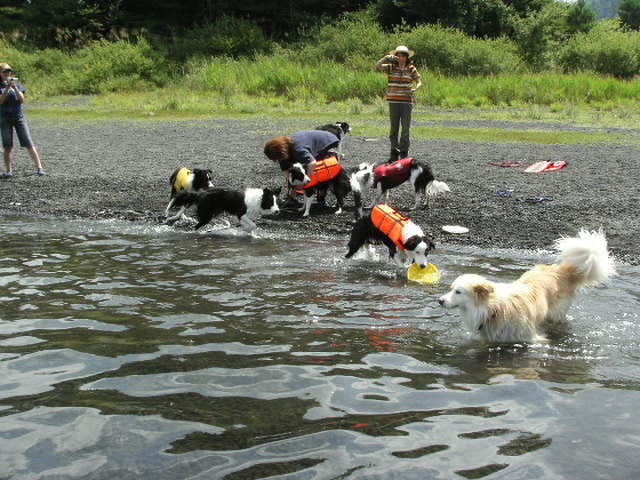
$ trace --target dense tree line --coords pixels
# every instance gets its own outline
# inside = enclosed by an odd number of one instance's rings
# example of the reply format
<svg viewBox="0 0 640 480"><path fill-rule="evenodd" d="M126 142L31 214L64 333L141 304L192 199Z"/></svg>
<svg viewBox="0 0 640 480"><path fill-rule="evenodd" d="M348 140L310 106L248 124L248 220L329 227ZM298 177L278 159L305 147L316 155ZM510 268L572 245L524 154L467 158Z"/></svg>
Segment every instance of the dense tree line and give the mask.
<svg viewBox="0 0 640 480"><path fill-rule="evenodd" d="M545 40L554 36L589 31L595 20L594 7L608 15L614 7L626 24L633 28L640 26L640 0L579 0L573 4L556 0L261 0L94 0L4 0L0 9L0 34L7 39L42 48L47 47L73 48L84 45L87 41L105 38L111 39L140 34L154 39L157 43L176 47L184 37L195 39L190 44L206 52L205 45L198 46L197 37L204 39L214 30L246 29L250 37L259 43L266 41L293 42L318 29L321 25L334 21L344 13L369 8L383 28L390 31L399 26L434 24L456 28L469 35L493 38L504 36L516 41L532 62L539 56L536 50L545 50Z"/></svg>

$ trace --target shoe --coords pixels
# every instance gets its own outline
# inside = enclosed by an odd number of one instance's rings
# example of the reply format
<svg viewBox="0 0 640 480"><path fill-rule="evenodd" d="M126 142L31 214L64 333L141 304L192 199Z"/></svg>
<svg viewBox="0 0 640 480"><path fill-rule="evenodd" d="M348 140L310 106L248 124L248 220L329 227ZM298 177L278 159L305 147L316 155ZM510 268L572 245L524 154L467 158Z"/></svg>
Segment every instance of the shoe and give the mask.
<svg viewBox="0 0 640 480"><path fill-rule="evenodd" d="M42 176L46 175L46 173L43 168L37 168L36 170L36 174L40 176Z"/></svg>
<svg viewBox="0 0 640 480"><path fill-rule="evenodd" d="M409 156L408 151L401 151L400 154L400 159L408 158Z"/></svg>
<svg viewBox="0 0 640 480"><path fill-rule="evenodd" d="M387 163L391 163L397 161L399 158L400 152L398 149L392 148L390 152L390 155L388 161L387 159Z"/></svg>
<svg viewBox="0 0 640 480"><path fill-rule="evenodd" d="M4 179L11 178L13 177L13 173L9 171L4 173L0 176L0 178Z"/></svg>

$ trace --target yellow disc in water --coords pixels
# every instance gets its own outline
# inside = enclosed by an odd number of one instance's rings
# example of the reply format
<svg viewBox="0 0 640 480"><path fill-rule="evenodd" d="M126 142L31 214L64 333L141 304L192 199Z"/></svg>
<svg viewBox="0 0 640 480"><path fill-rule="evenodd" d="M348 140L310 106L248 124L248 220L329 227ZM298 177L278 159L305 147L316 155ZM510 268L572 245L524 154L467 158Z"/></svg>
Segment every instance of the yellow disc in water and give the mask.
<svg viewBox="0 0 640 480"><path fill-rule="evenodd" d="M407 278L410 280L422 283L431 284L437 283L440 278L440 274L436 266L430 263L425 267L421 268L413 262L407 271Z"/></svg>

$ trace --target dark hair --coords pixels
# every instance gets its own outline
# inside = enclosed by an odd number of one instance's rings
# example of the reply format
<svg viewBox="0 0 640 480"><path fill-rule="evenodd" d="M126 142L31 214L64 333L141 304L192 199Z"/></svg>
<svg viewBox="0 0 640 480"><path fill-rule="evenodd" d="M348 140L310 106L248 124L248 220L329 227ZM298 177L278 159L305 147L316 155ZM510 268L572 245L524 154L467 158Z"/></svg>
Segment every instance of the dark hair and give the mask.
<svg viewBox="0 0 640 480"><path fill-rule="evenodd" d="M267 141L264 147L264 153L266 157L272 160L281 162L289 159L289 152L292 141L291 137L287 136L279 136Z"/></svg>

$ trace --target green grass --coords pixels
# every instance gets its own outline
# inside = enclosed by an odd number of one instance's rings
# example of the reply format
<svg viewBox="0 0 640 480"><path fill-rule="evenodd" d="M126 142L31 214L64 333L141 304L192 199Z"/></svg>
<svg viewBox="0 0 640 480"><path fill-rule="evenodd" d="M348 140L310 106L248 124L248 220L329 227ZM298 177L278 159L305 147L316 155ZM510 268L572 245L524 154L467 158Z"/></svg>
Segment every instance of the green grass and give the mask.
<svg viewBox="0 0 640 480"><path fill-rule="evenodd" d="M323 121L345 120L353 124L355 135L385 138L387 134L386 120L388 108L384 98L385 76L372 71L361 72L330 61L317 66L304 66L290 60L269 56L251 60L216 59L189 66L189 72L165 88L112 92L89 96L29 96L28 115L43 119L68 119L94 121L104 119L173 120L262 117L266 124L286 123L286 129L305 128ZM423 72L423 88L419 92L412 133L415 138L436 138L466 141L507 143L568 144L604 142L634 143L636 138L603 132L588 132L563 129L561 124L636 128L640 119L640 80L623 81L586 73L567 75L553 73L452 77ZM443 120L501 120L512 124L507 128L463 128L438 125ZM520 129L517 122L557 123L559 128ZM420 121L433 121L435 126L420 126Z"/></svg>
<svg viewBox="0 0 640 480"><path fill-rule="evenodd" d="M386 104L376 105L364 105L360 103L341 102L329 104L318 104L282 101L277 98L252 98L240 97L231 105L226 106L212 99L199 99L198 95L183 94L179 103L167 105L174 98L165 91L155 93L115 94L93 97L56 97L47 102L39 102L28 109L29 118L59 122L98 121L150 121L214 119L260 119L263 126L263 132L277 134L281 132L307 128L312 125L340 120L348 121L353 126L353 135L385 139L388 134ZM565 122L570 119L547 108L539 118L529 118L526 110L519 110L514 107L496 109L476 108L449 110L423 107L415 110L411 137L426 139L443 139L470 142L552 144L627 143L638 141L633 136L599 131L564 130L559 123L557 128L549 128L549 123ZM507 128L481 127L477 128L439 125L442 121L507 121ZM609 117L582 124L603 126L617 123L615 118ZM519 121L541 122L541 129L519 128ZM579 110L573 117L589 117L586 112ZM419 125L427 120L431 125Z"/></svg>

